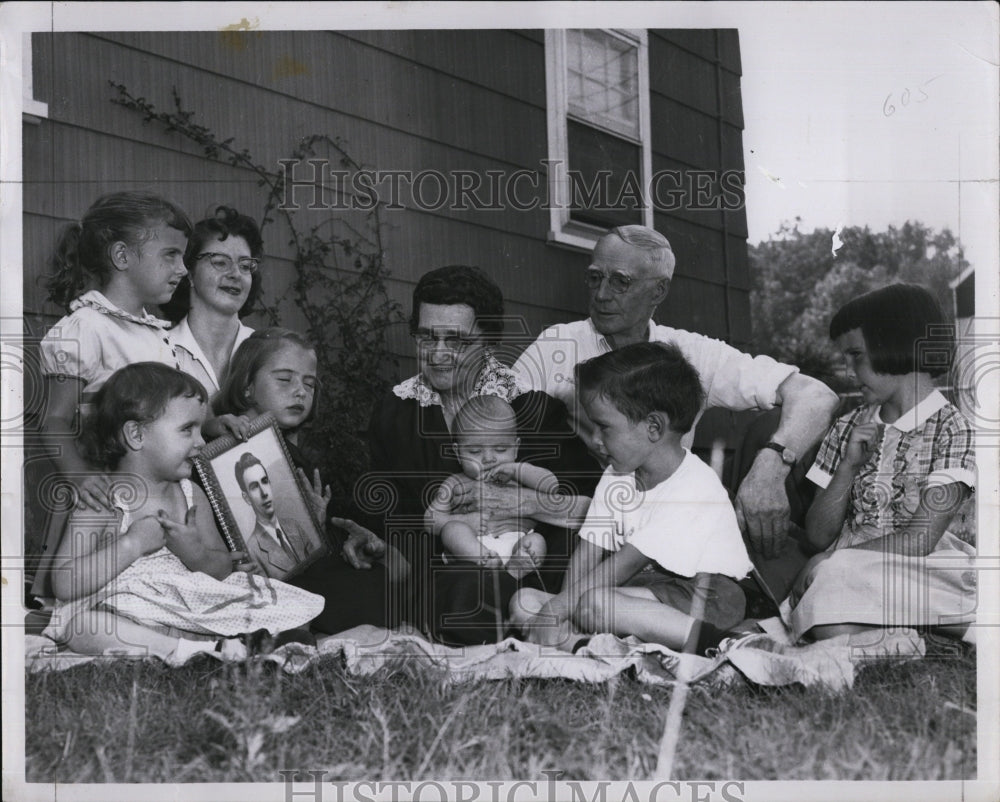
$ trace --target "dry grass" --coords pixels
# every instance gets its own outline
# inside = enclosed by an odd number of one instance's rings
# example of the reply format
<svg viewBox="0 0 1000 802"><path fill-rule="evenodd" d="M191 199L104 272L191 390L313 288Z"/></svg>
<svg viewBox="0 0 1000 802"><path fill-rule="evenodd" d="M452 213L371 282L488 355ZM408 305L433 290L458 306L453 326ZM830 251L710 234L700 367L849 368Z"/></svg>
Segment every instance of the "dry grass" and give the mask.
<svg viewBox="0 0 1000 802"><path fill-rule="evenodd" d="M82 666L66 671L26 677L26 765L28 782L279 782L279 770L326 770L328 779L363 780L476 779L543 779L543 770L563 770L565 780L643 779L653 772L670 689L647 687L626 676L598 686L553 680L511 680L454 685L411 660L370 677L349 677L338 659L325 659L297 676L285 675L270 665L224 666L202 659L179 670L151 662ZM963 649L913 663L879 665L862 671L851 692L831 693L794 686L774 689L739 684L725 691L691 688L675 765L676 779L811 780L925 780L974 778L976 762L975 652Z"/></svg>

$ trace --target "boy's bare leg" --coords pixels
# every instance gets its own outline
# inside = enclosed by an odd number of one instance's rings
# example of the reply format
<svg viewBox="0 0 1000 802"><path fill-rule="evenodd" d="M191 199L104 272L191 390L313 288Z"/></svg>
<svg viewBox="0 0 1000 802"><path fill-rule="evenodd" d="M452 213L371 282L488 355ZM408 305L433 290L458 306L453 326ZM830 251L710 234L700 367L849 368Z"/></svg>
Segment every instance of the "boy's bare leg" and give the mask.
<svg viewBox="0 0 1000 802"><path fill-rule="evenodd" d="M510 621L520 629L526 641L540 645L557 647L565 651L572 651L574 645L587 636L576 628L570 618L544 609L557 595L534 589L526 588L517 592L510 602Z"/></svg>
<svg viewBox="0 0 1000 802"><path fill-rule="evenodd" d="M645 642L658 643L676 650L684 649L696 619L659 601L649 588L635 587L601 587L586 592L581 597L573 616L574 623L582 630L588 632L608 632L620 636L633 635Z"/></svg>
<svg viewBox="0 0 1000 802"><path fill-rule="evenodd" d="M523 588L515 593L509 605L509 612L510 622L521 631L525 632L525 627L541 610L548 601L554 598L554 594L531 588Z"/></svg>

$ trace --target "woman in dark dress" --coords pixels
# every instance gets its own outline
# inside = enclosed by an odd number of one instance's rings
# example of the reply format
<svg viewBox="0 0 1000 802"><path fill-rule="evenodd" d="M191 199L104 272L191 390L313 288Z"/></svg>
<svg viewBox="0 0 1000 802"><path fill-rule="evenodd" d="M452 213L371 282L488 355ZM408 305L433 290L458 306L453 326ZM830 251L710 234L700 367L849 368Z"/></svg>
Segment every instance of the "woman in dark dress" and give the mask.
<svg viewBox="0 0 1000 802"><path fill-rule="evenodd" d="M522 488L483 484L474 495L453 499L453 515L474 514L498 526L526 518L540 522L536 528L547 541L547 556L541 568L524 579L524 584L557 589L568 563L571 541L566 524L583 510L600 468L568 426L564 405L543 393L527 390L493 353L503 331L504 302L499 287L480 269L464 266L448 266L426 273L415 288L410 328L416 345L419 373L394 387L375 408L370 428L371 470L356 486L355 497L366 524L406 556L411 569L408 593L401 595L399 615L444 643L467 644L493 641L518 583L508 572L440 560L440 545L423 524L425 512L443 479L462 470L452 447L451 425L458 410L474 395L496 395L508 402L515 412L520 440L519 460L549 469L561 480L560 494L546 497ZM347 560L353 560L351 543L344 547Z"/></svg>

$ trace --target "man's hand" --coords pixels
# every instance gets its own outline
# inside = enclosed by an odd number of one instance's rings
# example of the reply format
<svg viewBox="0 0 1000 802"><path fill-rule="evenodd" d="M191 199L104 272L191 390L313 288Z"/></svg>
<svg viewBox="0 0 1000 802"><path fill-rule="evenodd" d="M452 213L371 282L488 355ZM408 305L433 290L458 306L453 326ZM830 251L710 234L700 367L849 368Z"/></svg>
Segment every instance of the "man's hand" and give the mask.
<svg viewBox="0 0 1000 802"><path fill-rule="evenodd" d="M767 558L777 556L787 544L787 535L790 519L790 507L785 488L785 479L789 469L780 460L775 452L767 449L761 451L738 490L735 502L736 515L740 528L748 537L753 551Z"/></svg>
<svg viewBox="0 0 1000 802"><path fill-rule="evenodd" d="M330 517L330 522L348 532L348 537L342 549L342 555L347 562L357 569L371 569L374 563L385 556L387 548L385 542L371 531L348 519Z"/></svg>

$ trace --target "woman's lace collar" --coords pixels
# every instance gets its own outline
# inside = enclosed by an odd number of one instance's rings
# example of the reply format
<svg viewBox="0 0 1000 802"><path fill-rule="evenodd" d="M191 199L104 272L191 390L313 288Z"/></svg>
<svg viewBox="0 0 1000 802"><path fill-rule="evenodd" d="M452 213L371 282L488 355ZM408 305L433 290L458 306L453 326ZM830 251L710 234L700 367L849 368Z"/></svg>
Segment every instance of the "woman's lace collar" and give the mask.
<svg viewBox="0 0 1000 802"><path fill-rule="evenodd" d="M513 370L499 361L491 352L487 351L485 357L485 363L474 384L472 396L497 396L508 402L529 391L529 387L518 377ZM393 387L394 394L401 399L415 399L423 407L442 404L440 394L429 385L422 374L418 374Z"/></svg>

